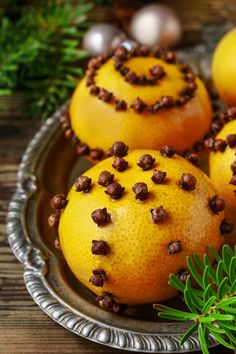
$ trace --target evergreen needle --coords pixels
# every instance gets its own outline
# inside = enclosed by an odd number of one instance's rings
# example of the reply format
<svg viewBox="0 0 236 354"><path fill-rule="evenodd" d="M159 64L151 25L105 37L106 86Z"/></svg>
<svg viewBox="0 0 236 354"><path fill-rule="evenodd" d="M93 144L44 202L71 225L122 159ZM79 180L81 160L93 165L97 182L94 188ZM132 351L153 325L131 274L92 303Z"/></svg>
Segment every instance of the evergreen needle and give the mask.
<svg viewBox="0 0 236 354"><path fill-rule="evenodd" d="M236 338L235 334L236 328L236 257L236 246L232 250L228 245L224 245L222 249L222 258L212 246L209 247L214 257L217 264L214 269L211 265L208 256L205 255L202 261L195 253L193 256L194 263L190 257L186 257L190 273L185 283L183 283L173 274L171 274L169 284L184 293L185 302L190 312L178 310L158 304L153 305L159 312L157 316L171 320L192 321L193 323L180 340L180 346L196 331L198 334L199 341L203 354L209 354L208 345L208 341L209 335L213 336L219 343L228 348L232 349L236 349ZM196 281L202 290L193 288L191 279Z"/></svg>

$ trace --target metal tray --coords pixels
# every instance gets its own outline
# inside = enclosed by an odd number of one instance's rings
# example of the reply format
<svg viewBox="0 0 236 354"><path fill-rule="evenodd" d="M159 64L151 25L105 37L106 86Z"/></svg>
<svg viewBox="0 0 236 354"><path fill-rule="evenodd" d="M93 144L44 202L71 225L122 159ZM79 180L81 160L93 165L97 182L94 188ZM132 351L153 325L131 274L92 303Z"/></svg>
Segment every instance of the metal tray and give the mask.
<svg viewBox="0 0 236 354"><path fill-rule="evenodd" d="M183 353L199 350L200 346L196 334L191 336L183 346L179 346L179 339L190 323L164 321L157 318L156 312L151 306L129 307L123 315L118 315L106 312L96 306L94 295L77 281L69 269L61 253L54 248L55 233L47 225L47 219L50 213L50 200L53 195L59 192L66 193L76 177L90 166L90 162L76 156L72 143L64 139L59 122L64 107L50 118L46 122L35 136L29 145L24 155L18 172L17 189L10 204L7 223L8 238L11 247L16 257L24 266L24 279L26 287L34 300L45 313L58 323L74 333L95 342L116 348L149 353ZM210 346L216 345L214 338L210 337ZM179 301L174 299L175 306ZM180 300L179 307L183 306ZM171 301L167 303L171 305Z"/></svg>

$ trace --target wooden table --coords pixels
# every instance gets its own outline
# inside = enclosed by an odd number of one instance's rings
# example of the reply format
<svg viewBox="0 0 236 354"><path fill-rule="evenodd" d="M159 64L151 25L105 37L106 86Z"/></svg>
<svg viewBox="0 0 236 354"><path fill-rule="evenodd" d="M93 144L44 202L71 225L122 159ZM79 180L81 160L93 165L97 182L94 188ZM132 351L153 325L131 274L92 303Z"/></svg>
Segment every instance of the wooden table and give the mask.
<svg viewBox="0 0 236 354"><path fill-rule="evenodd" d="M8 205L16 186L16 175L18 166L22 155L28 143L41 124L38 120L27 120L20 117L12 117L0 118L0 354L50 354L89 353L93 354L100 353L108 354L117 353L122 353L122 351L108 348L91 342L73 334L61 327L47 316L34 302L28 293L24 285L23 278L23 267L15 258L10 249L7 240L5 223L6 219ZM220 347L211 350L211 354L228 354L233 352Z"/></svg>

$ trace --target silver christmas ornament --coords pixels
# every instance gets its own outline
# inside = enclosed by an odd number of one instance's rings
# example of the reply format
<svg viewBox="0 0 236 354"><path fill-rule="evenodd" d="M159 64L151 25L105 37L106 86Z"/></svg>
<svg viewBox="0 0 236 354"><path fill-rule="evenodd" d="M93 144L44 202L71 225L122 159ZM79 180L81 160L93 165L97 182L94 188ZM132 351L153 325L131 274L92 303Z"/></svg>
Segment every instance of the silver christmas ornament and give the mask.
<svg viewBox="0 0 236 354"><path fill-rule="evenodd" d="M102 23L92 26L85 34L83 40L83 48L89 52L92 56L96 56L101 54L105 52L110 49L112 49L119 45L123 41L124 41L126 37L124 33L119 30L115 25Z"/></svg>
<svg viewBox="0 0 236 354"><path fill-rule="evenodd" d="M124 40L126 41L121 42L119 46L123 47L129 51L131 51L137 47L138 45L138 43L132 40L128 39Z"/></svg>
<svg viewBox="0 0 236 354"><path fill-rule="evenodd" d="M154 4L150 4L141 8L133 17L130 24L130 33L133 38L138 42L143 45L151 47L158 45L164 47L171 47L176 45L179 41L181 37L182 31L182 27L180 21L174 11L170 7L163 5Z"/></svg>

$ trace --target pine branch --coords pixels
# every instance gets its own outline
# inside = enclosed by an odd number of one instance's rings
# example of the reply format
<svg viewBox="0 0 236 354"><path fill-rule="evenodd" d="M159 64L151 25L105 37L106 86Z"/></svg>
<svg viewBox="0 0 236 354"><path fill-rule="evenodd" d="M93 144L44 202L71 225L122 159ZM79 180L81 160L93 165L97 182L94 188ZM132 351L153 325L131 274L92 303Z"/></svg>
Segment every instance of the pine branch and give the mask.
<svg viewBox="0 0 236 354"><path fill-rule="evenodd" d="M214 271L206 254L202 261L197 255L193 255L193 260L187 256L187 262L189 269L191 275L188 276L185 284L181 283L177 276L171 273L169 284L184 293L185 302L190 312L187 312L164 306L160 304L154 304L154 308L159 311L158 316L161 318L180 321L192 321L193 323L180 340L181 346L194 332L198 332L198 336L203 354L209 354L208 347L208 339L210 334L221 344L226 347L232 349L236 349L236 278L236 245L233 251L228 245L224 245L222 249L222 258L211 245L210 248L211 252L214 256L217 265ZM191 279L195 280L201 288L200 290L191 286Z"/></svg>
<svg viewBox="0 0 236 354"><path fill-rule="evenodd" d="M80 41L85 31L89 24L86 15L91 8L91 4L80 2L78 5L74 6L71 1L57 1L53 0L43 4L36 9L30 8L14 23L7 17L1 18L0 26L0 95L11 94L14 89L22 90L27 99L27 113L33 116L47 117L69 98L78 81L83 74L82 65L87 53L79 48Z"/></svg>

